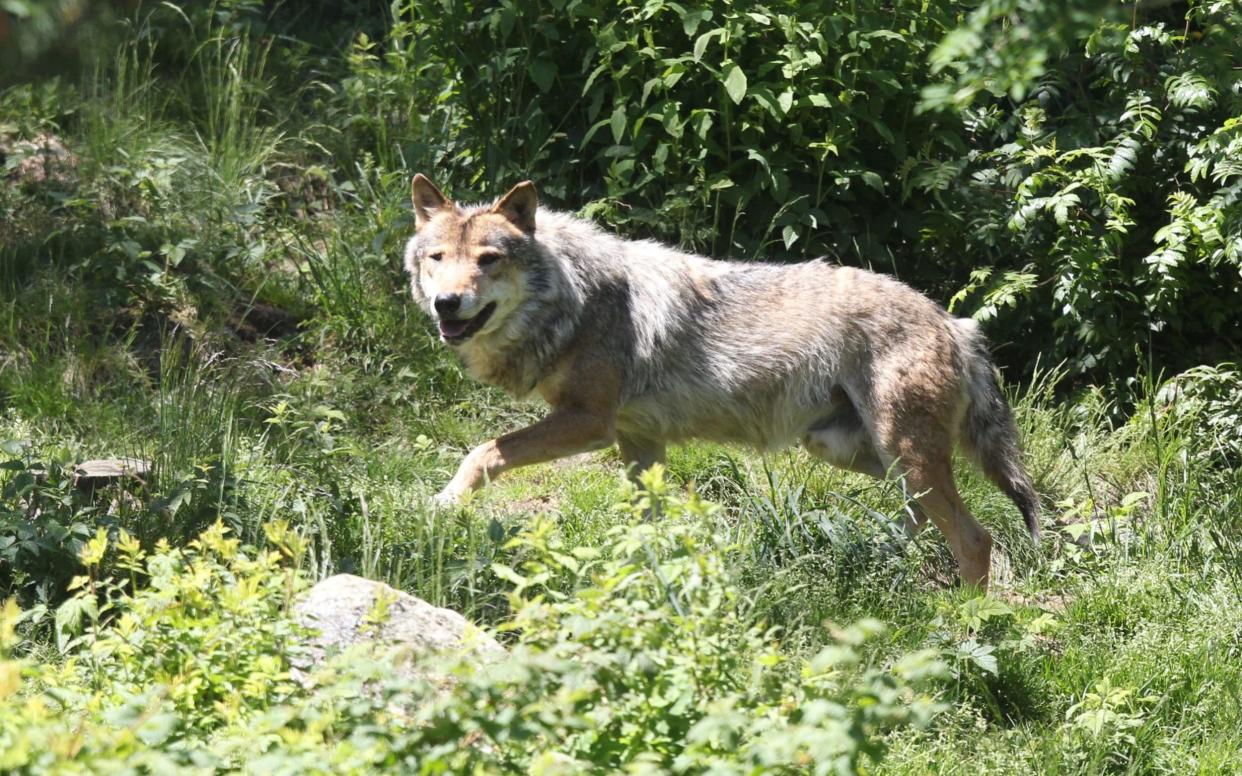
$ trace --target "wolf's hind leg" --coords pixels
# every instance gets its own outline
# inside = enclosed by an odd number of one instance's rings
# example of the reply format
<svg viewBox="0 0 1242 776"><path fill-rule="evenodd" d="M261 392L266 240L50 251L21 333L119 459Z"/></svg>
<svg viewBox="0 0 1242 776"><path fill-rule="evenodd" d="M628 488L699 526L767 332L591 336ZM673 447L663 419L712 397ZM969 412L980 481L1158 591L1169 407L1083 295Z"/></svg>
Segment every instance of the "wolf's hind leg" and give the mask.
<svg viewBox="0 0 1242 776"><path fill-rule="evenodd" d="M909 431L896 429L890 424L882 424L878 434L884 455L895 461L910 491L923 511L946 537L959 566L959 574L963 582L976 585L986 590L989 578L992 541L990 534L974 517L962 502L955 483L952 469L951 442L948 434L937 434L934 419L904 417L903 421L909 426Z"/></svg>
<svg viewBox="0 0 1242 776"><path fill-rule="evenodd" d="M834 466L883 480L887 478L888 471L856 411L851 406L844 411L840 410L829 420L821 422L807 432L802 443L809 453ZM920 505L911 499L905 481L899 475L896 479L906 495L907 509L902 521L904 530L908 536L915 537L929 521Z"/></svg>

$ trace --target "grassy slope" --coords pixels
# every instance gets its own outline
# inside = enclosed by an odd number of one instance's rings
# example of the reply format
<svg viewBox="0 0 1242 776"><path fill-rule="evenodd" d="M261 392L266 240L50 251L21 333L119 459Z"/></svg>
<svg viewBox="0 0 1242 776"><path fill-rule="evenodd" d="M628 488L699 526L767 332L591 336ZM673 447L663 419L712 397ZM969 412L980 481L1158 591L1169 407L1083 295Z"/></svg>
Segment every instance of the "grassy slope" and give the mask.
<svg viewBox="0 0 1242 776"><path fill-rule="evenodd" d="M401 295L396 249L409 226L403 170L366 166L327 172L312 165L314 128L279 133L249 124L245 106L229 108L226 70L211 70L221 110L202 126L187 126L139 80L107 83L96 97L66 97L52 109L81 164L71 193L8 185L0 196L9 219L0 253L0 437L28 440L31 457L71 459L124 452L156 461L152 492L165 509L118 514L147 539L190 536L221 513L248 537L272 516L291 517L311 534L319 572L349 570L380 578L492 624L506 616L504 586L488 568L511 553L503 540L539 512L551 512L572 544L598 544L622 492L614 453L524 470L504 480L459 513L433 512L426 503L470 444L535 417L539 410L470 384ZM1242 479L1202 462L1203 439L1143 414L1113 430L1097 396L1059 404L1042 387L1025 390L1020 410L1033 470L1054 509L1050 520L1098 521L1083 547L1065 530L1053 530L1038 551L1029 546L1012 505L974 474L963 474L964 498L996 533L1004 563L990 611L945 586L953 570L942 540L930 532L909 543L890 528L903 503L894 488L830 470L797 451L765 458L720 447L690 446L672 452L670 474L721 504L718 534L739 546L754 617L783 626L789 652L811 652L826 623L876 617L892 626L871 659L926 645L944 650L957 677L943 689L946 711L932 729L895 738L883 772L1236 772L1242 769L1242 617L1238 503ZM301 321L255 342L238 321L259 303L282 309ZM9 96L4 120L36 120Z"/></svg>

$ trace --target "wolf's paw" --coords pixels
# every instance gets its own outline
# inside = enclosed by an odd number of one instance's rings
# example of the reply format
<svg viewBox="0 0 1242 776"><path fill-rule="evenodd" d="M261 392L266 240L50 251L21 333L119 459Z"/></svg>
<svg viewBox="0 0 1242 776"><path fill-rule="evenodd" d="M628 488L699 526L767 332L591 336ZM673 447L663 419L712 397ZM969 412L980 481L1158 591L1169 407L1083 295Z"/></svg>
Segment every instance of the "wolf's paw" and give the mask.
<svg viewBox="0 0 1242 776"><path fill-rule="evenodd" d="M455 507L461 505L464 501L463 494L446 487L432 498L433 504L438 507L443 508Z"/></svg>

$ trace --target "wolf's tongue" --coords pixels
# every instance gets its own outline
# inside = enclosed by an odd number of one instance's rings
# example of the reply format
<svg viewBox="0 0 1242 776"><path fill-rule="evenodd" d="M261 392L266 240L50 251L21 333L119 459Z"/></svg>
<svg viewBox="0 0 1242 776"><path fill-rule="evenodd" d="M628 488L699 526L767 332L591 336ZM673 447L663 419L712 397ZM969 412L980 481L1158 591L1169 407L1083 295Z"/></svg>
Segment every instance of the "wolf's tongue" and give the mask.
<svg viewBox="0 0 1242 776"><path fill-rule="evenodd" d="M461 335L465 330L469 324L469 320L440 320L439 325L440 333L446 337L455 337Z"/></svg>

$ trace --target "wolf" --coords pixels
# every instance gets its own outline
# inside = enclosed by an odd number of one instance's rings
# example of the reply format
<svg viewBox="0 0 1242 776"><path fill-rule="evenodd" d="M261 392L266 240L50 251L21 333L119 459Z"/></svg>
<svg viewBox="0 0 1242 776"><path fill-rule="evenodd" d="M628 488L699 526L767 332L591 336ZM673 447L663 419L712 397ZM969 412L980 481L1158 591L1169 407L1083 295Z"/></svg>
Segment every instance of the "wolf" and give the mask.
<svg viewBox="0 0 1242 776"><path fill-rule="evenodd" d="M1022 460L1019 436L982 333L974 321L956 318L914 289L888 276L818 260L792 264L712 260L651 241L622 239L572 215L539 207L535 185L524 180L491 204L458 205L420 173L411 181L415 229L404 253L413 299L437 322L440 339L457 353L470 375L519 397L538 394L551 409L542 420L474 447L436 501L452 504L510 469L616 445L632 476L664 460L667 444L697 438L772 450L796 444L831 464L878 478L899 477L914 498L908 528L917 532L929 519L947 537L964 583L987 587L993 538L963 504L955 484L951 458L956 443L1015 502L1033 539L1039 535L1039 498Z"/></svg>

